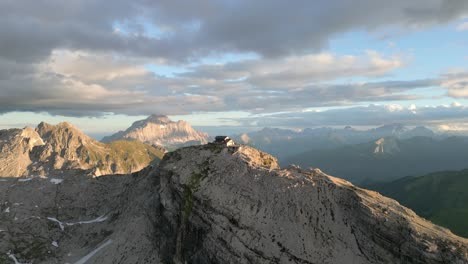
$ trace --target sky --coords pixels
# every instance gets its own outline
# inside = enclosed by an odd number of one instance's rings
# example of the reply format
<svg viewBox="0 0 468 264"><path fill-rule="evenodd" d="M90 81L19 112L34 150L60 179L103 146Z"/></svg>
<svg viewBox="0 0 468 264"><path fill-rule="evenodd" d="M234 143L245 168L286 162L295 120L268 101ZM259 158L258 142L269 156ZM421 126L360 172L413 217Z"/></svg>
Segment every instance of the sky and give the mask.
<svg viewBox="0 0 468 264"><path fill-rule="evenodd" d="M184 119L199 127L210 126L261 128L265 126L299 128L323 126L377 126L390 123L401 123L413 126L422 125L444 131L468 131L468 1L464 0L332 0L328 1L224 0L161 1L49 0L24 1L2 0L0 7L0 129L35 125L42 121L54 123L69 121L86 132L95 135L111 134L150 114L164 114L176 120Z"/></svg>

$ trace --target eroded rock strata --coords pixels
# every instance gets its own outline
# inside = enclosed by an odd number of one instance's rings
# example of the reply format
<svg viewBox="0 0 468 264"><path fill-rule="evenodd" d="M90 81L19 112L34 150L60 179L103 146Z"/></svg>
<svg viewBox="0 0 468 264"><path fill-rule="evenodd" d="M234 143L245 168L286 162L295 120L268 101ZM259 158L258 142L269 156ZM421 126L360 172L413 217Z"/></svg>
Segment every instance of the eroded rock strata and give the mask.
<svg viewBox="0 0 468 264"><path fill-rule="evenodd" d="M124 176L95 178L80 176L59 178L54 182L50 179L5 179L1 182L0 259L7 263L14 257L22 262L47 263L320 263L468 263L468 240L454 235L448 230L428 222L396 202L377 193L358 188L346 181L326 175L319 170L305 170L295 167L280 170L274 157L246 146L228 147L220 145L208 144L201 146L184 148L167 154L158 167L149 167L140 173Z"/></svg>

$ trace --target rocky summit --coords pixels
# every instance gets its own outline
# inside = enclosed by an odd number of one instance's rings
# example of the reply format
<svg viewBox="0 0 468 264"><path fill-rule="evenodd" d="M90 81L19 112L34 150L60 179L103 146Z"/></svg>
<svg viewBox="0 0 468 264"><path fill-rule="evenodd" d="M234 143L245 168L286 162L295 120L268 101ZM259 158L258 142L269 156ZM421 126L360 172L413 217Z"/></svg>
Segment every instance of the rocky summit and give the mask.
<svg viewBox="0 0 468 264"><path fill-rule="evenodd" d="M55 125L48 124L43 122L35 129L31 128L3 130L0 131L0 177L11 176L38 175L47 175L56 170L62 171L72 169L88 170L91 175L98 176L108 174L124 174L139 171L153 162L158 162L164 153L155 148L140 142L118 141L107 144L101 143L89 137L72 125L66 122Z"/></svg>
<svg viewBox="0 0 468 264"><path fill-rule="evenodd" d="M247 146L226 146L218 143L184 148L168 153L157 167L150 167L138 173L117 177L111 176L95 178L82 176L78 170L72 178L59 175L47 179L37 178L4 178L0 182L0 263L168 263L365 263L468 263L468 240L454 235L449 231L417 216L414 212L375 192L359 188L346 181L326 175L318 169L304 170L297 167L280 169L274 157Z"/></svg>
<svg viewBox="0 0 468 264"><path fill-rule="evenodd" d="M188 122L181 120L175 122L169 119L168 117L160 115L151 115L146 119L134 122L131 127L124 131L121 131L111 136L103 138L102 142L111 142L117 140L135 140L152 145L162 146L171 150L181 147L195 145L206 144L209 139L208 134L196 131Z"/></svg>

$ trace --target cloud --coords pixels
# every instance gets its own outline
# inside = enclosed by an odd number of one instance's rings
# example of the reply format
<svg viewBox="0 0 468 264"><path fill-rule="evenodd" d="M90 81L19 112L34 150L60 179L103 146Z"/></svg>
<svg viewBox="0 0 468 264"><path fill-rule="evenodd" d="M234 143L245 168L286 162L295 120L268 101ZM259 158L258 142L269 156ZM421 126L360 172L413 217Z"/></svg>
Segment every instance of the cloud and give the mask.
<svg viewBox="0 0 468 264"><path fill-rule="evenodd" d="M464 22L460 24L456 27L457 32L458 31L464 31L468 30L468 22Z"/></svg>
<svg viewBox="0 0 468 264"><path fill-rule="evenodd" d="M418 28L444 23L461 18L468 13L468 2L464 0L397 0L390 2L381 0L298 1L291 2L263 0L257 1L218 1L214 0L182 1L152 1L138 0L132 1L116 0L110 4L105 0L87 1L65 1L54 0L29 2L15 1L1 1L0 6L0 57L18 61L36 62L46 58L56 49L103 51L114 52L125 55L148 57L177 61L197 59L210 54L221 54L225 52L252 52L265 57L274 57L296 55L317 51L326 46L330 38L336 34L357 30L373 31L391 26L405 28ZM116 24L125 26L117 30Z"/></svg>
<svg viewBox="0 0 468 264"><path fill-rule="evenodd" d="M349 55L343 56L339 56L329 53L309 54L301 56L292 56L281 59L259 59L230 63L222 65L204 65L192 68L189 72L180 74L179 76L191 78L195 80L205 79L222 80L240 80L258 89L279 89L300 88L315 82L333 80L340 78L353 77L371 77L380 76L385 74L404 65L404 60L396 56L386 57L375 51L367 51L363 57Z"/></svg>
<svg viewBox="0 0 468 264"><path fill-rule="evenodd" d="M462 71L464 70L454 73L444 74L441 80L441 86L447 89L447 95L452 97L455 98L468 98L468 71Z"/></svg>
<svg viewBox="0 0 468 264"><path fill-rule="evenodd" d="M423 125L436 127L439 126L448 128L450 123L468 123L468 107L455 103L451 105L431 106L417 107L413 105L407 106L396 104L377 105L373 104L366 106L343 108L321 111L293 112L270 115L254 116L235 120L246 126L251 125L262 127L294 127L301 128L321 126L377 126L390 123L401 123L411 125Z"/></svg>
<svg viewBox="0 0 468 264"><path fill-rule="evenodd" d="M92 53L88 51L55 50L44 62L21 67L23 65L0 58L0 69L5 69L3 78L0 72L0 112L21 111L34 111L76 116L96 116L111 112L132 115L150 114L156 112L166 114L184 114L207 111L231 111L268 112L287 111L316 106L348 105L362 101L410 100L418 98L406 92L433 84L434 80L393 81L359 83L353 82L337 84L328 82L341 78L361 76L367 77L380 76L404 64L400 57L386 56L370 51L361 56L339 56L327 53L287 57L282 64L279 59L251 59L222 65L208 64L188 68L188 72L177 74L171 77L161 76L149 71L145 65L152 63L152 59L133 57L122 57L108 52Z"/></svg>
<svg viewBox="0 0 468 264"><path fill-rule="evenodd" d="M412 100L419 98L412 90L439 84L439 79L392 81L371 81L376 77L384 77L407 64L406 58L367 50L364 54L340 55L321 51L332 37L341 33L359 30L372 32L390 27L415 29L450 22L468 14L468 2L464 0L437 0L391 1L376 0L294 1L217 1L213 0L179 1L116 0L109 4L108 0L76 1L40 0L26 3L21 1L0 1L0 113L15 111L32 111L75 116L96 116L111 112L132 115L141 115L157 112L167 114L187 114L192 112L237 110L258 113L293 111L309 107L350 105L361 102ZM227 53L236 54L253 53L255 58L220 65L201 63L208 56L222 56ZM168 77L158 75L148 70L149 63L186 68L187 72ZM464 97L463 79L455 84L447 77L443 82L450 96ZM365 79L367 82L356 82L355 78Z"/></svg>

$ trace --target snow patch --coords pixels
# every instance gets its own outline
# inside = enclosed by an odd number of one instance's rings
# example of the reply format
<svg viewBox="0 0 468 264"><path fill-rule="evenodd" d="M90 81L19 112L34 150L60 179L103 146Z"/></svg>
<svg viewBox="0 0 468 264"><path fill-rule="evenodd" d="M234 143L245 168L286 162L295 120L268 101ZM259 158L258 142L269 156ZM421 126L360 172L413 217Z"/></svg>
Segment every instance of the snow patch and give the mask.
<svg viewBox="0 0 468 264"><path fill-rule="evenodd" d="M56 185L62 183L63 181L63 179L52 178L51 180L50 178L50 182Z"/></svg>
<svg viewBox="0 0 468 264"><path fill-rule="evenodd" d="M86 224L97 223L106 221L108 217L102 216L101 216L97 218L92 220L85 221L81 221L73 223L66 223L66 225L70 226L82 224Z"/></svg>
<svg viewBox="0 0 468 264"><path fill-rule="evenodd" d="M99 247L92 251L88 254L73 264L84 264L96 254L101 250L111 244L112 244L113 241L110 239L103 244L99 246Z"/></svg>
<svg viewBox="0 0 468 264"><path fill-rule="evenodd" d="M65 226L71 226L85 224L89 224L103 222L107 220L108 218L109 217L101 216L97 218L92 220L75 222L65 223L62 222L55 218L49 217L47 219L58 223L60 227L61 230L64 231Z"/></svg>
<svg viewBox="0 0 468 264"><path fill-rule="evenodd" d="M17 258L11 253L11 252L10 250L7 254L8 257L13 260L15 264L31 264L29 263L25 263L19 262Z"/></svg>
<svg viewBox="0 0 468 264"><path fill-rule="evenodd" d="M61 230L64 231L64 227L63 223L55 218L49 217L47 217L48 220L58 223Z"/></svg>
<svg viewBox="0 0 468 264"><path fill-rule="evenodd" d="M34 178L22 178L18 179L18 182L25 182L30 181Z"/></svg>

